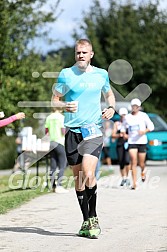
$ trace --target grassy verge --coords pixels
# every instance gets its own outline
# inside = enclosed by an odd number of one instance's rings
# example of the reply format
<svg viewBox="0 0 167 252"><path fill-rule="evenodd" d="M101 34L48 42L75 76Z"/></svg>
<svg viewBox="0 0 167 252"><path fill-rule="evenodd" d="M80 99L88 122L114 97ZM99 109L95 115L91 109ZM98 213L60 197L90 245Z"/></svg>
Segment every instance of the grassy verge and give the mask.
<svg viewBox="0 0 167 252"><path fill-rule="evenodd" d="M9 210L13 209L34 198L43 194L47 193L48 191L46 188L42 190L41 189L41 185L37 187L35 186L35 182L34 175L29 176L26 180L27 185L26 188L23 184L23 175L19 174L14 176L0 176L0 214L4 214L5 213ZM31 187L29 186L29 182L31 182ZM40 174L40 178L44 177Z"/></svg>
<svg viewBox="0 0 167 252"><path fill-rule="evenodd" d="M9 176L0 176L0 214L3 214L10 210L15 208L32 199L39 196L50 192L51 190L51 186L49 182L48 184L48 189L46 186L46 175L44 174L40 174L38 179L38 183L36 185L36 176L33 174L28 173L26 177L25 177L19 172L20 173L13 174ZM63 181L62 180L64 188L69 188L74 186L74 179L72 174L72 170L69 168L67 168L64 174ZM107 176L113 173L111 172L113 171L102 171L100 177Z"/></svg>

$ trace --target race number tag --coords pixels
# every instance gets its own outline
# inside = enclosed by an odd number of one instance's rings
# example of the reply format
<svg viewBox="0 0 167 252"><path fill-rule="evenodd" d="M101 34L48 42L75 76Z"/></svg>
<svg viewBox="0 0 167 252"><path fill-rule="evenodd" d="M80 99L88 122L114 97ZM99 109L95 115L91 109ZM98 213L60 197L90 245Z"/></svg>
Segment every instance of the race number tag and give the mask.
<svg viewBox="0 0 167 252"><path fill-rule="evenodd" d="M83 139L86 140L94 138L101 136L102 136L102 132L101 131L97 126L95 123L91 123L93 124L88 124L83 126L80 128L82 135Z"/></svg>
<svg viewBox="0 0 167 252"><path fill-rule="evenodd" d="M133 131L139 131L140 129L139 125L131 125L133 126L129 126L129 130L132 132Z"/></svg>

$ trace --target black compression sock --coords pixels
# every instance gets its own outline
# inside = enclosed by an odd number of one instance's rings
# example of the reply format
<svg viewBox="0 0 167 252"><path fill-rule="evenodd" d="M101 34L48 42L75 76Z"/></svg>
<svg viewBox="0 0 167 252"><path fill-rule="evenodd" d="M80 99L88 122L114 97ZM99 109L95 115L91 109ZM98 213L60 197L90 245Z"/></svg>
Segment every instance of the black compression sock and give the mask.
<svg viewBox="0 0 167 252"><path fill-rule="evenodd" d="M83 215L84 221L87 221L89 217L88 202L86 191L85 190L83 191L76 191L77 196L80 207Z"/></svg>
<svg viewBox="0 0 167 252"><path fill-rule="evenodd" d="M97 185L93 186L95 187L90 188L86 186L85 187L86 192L88 200L89 208L89 217L95 217L97 216L96 211L96 207L97 191Z"/></svg>

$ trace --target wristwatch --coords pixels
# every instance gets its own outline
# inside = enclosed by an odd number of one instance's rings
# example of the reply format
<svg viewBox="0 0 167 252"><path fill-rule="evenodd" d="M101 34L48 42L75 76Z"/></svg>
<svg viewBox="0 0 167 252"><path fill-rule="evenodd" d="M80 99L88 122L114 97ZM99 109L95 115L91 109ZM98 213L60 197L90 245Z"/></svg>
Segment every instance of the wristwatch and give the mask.
<svg viewBox="0 0 167 252"><path fill-rule="evenodd" d="M115 112L115 108L113 106L109 106L107 109L112 108Z"/></svg>

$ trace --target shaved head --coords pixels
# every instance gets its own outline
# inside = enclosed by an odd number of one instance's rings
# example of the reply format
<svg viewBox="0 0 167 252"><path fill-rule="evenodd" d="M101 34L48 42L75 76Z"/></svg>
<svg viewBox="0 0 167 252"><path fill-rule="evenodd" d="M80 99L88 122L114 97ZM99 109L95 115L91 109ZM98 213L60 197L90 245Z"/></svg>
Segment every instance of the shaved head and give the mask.
<svg viewBox="0 0 167 252"><path fill-rule="evenodd" d="M92 43L87 39L81 39L77 41L76 40L75 49L76 49L78 45L90 46L92 52Z"/></svg>

